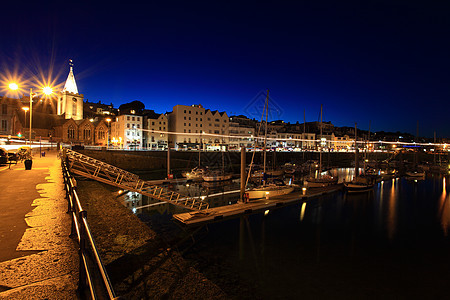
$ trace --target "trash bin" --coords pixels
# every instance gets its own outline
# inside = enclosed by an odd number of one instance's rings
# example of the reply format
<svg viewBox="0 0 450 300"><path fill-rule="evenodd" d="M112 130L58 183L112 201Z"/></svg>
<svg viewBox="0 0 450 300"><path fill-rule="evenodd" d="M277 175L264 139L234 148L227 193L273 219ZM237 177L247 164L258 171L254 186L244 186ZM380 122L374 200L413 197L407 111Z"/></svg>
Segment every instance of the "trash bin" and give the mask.
<svg viewBox="0 0 450 300"><path fill-rule="evenodd" d="M24 161L25 166L25 170L31 170L32 166L32 160L30 159L28 159Z"/></svg>

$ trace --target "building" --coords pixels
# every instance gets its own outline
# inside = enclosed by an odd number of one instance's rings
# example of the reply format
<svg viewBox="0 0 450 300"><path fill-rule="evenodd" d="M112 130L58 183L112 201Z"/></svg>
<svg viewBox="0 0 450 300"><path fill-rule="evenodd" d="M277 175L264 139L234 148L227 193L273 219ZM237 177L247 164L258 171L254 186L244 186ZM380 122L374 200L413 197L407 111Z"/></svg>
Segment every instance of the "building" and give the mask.
<svg viewBox="0 0 450 300"><path fill-rule="evenodd" d="M353 148L354 147L354 143L352 139L347 135L342 135L344 136L335 136L334 139L335 137L334 149L337 151L347 151Z"/></svg>
<svg viewBox="0 0 450 300"><path fill-rule="evenodd" d="M139 150L143 148L143 116L131 115L122 115L116 116L115 121L111 123L111 138L110 138L112 146L120 149L135 150Z"/></svg>
<svg viewBox="0 0 450 300"><path fill-rule="evenodd" d="M0 96L0 135L15 136L19 135L21 136L25 133L22 131L26 130L25 123L25 116L26 112L20 109L21 105L20 100ZM22 111L21 116L18 112Z"/></svg>
<svg viewBox="0 0 450 300"><path fill-rule="evenodd" d="M168 118L166 114L158 114L151 110L145 114L144 119L147 125L145 129L144 138L145 136L144 146L149 149L154 150L163 150L167 149L168 145L168 133L167 135L168 127Z"/></svg>
<svg viewBox="0 0 450 300"><path fill-rule="evenodd" d="M57 115L64 115L65 119L82 120L83 118L83 100L84 96L78 93L78 89L75 80L73 72L73 65L70 59L70 69L69 74L64 87L59 96L57 104Z"/></svg>
<svg viewBox="0 0 450 300"><path fill-rule="evenodd" d="M107 146L108 130L108 122L104 119L99 120L95 119L89 120L91 119L76 120L70 119L68 120L63 120L61 125L55 127L55 132L56 140L60 141L64 143L86 145L103 146Z"/></svg>
<svg viewBox="0 0 450 300"><path fill-rule="evenodd" d="M208 150L223 149L227 148L229 131L229 118L226 112L213 111L206 109L200 104L188 106L184 105L177 105L173 107L173 111L168 113L169 131L171 132L169 136L169 146L177 149L202 148Z"/></svg>
<svg viewBox="0 0 450 300"><path fill-rule="evenodd" d="M255 128L247 126L240 125L238 122L234 122L230 121L229 124L229 140L228 144L230 149L240 149L241 147L245 147L250 148L254 146Z"/></svg>

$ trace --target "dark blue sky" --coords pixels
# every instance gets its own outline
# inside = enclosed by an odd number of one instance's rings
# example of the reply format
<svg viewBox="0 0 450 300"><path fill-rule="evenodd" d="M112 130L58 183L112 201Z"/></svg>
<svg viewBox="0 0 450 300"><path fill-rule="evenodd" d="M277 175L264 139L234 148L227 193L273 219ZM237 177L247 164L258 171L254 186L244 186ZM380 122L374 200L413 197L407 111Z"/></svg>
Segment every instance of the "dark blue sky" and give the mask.
<svg viewBox="0 0 450 300"><path fill-rule="evenodd" d="M421 136L450 136L448 121L450 92L450 4L434 3L427 1L365 1L340 3L339 1L255 2L206 1L162 1L139 4L133 2L75 3L70 6L59 1L52 3L20 4L2 7L0 61L3 72L17 70L23 74L25 69L33 73L53 71L58 83L63 83L68 73L67 62L69 58L74 60L78 89L91 101L112 102L115 106L135 100L144 101L146 108L161 112L170 111L175 104L203 104L206 108L224 110L231 114L245 114L261 91L269 88L273 105L281 110L272 117L292 122L302 121L305 109L307 122L319 119L320 105L324 104L324 119L338 126L353 126L356 121L359 128L368 129L370 120L372 130L403 131L415 134L418 121Z"/></svg>

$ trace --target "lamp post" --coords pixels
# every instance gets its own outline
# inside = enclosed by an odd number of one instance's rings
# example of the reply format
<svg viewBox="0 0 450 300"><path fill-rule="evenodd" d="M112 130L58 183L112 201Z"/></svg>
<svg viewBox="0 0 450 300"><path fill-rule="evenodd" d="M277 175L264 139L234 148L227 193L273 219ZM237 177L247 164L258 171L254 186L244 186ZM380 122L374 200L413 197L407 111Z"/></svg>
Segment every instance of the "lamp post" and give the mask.
<svg viewBox="0 0 450 300"><path fill-rule="evenodd" d="M29 109L29 107L24 106L23 108L22 106L22 110L24 110L25 115L24 122L24 124L25 122L24 127L26 127L26 121L27 117L26 116L27 112Z"/></svg>
<svg viewBox="0 0 450 300"><path fill-rule="evenodd" d="M29 99L30 103L29 101L30 108L29 106L30 116L30 130L29 137L30 147L31 149L32 143L32 111L33 95L37 95L32 92L32 88L30 88ZM53 93L53 91L51 87L47 86L43 88L43 92L45 95L49 95ZM15 83L10 83L8 87L12 90L18 90L19 86Z"/></svg>
<svg viewBox="0 0 450 300"><path fill-rule="evenodd" d="M106 121L108 122L107 135L107 150L109 147L109 134L110 126L111 118L107 118Z"/></svg>

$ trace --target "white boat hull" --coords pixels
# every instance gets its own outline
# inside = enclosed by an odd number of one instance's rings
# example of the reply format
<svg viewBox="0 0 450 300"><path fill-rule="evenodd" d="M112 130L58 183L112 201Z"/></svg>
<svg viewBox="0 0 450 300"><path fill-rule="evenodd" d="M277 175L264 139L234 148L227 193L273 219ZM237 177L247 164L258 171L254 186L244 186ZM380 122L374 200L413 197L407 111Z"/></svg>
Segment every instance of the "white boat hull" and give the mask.
<svg viewBox="0 0 450 300"><path fill-rule="evenodd" d="M228 174L224 175L217 175L207 176L203 176L203 180L207 182L223 181L230 180L232 178L232 174Z"/></svg>

